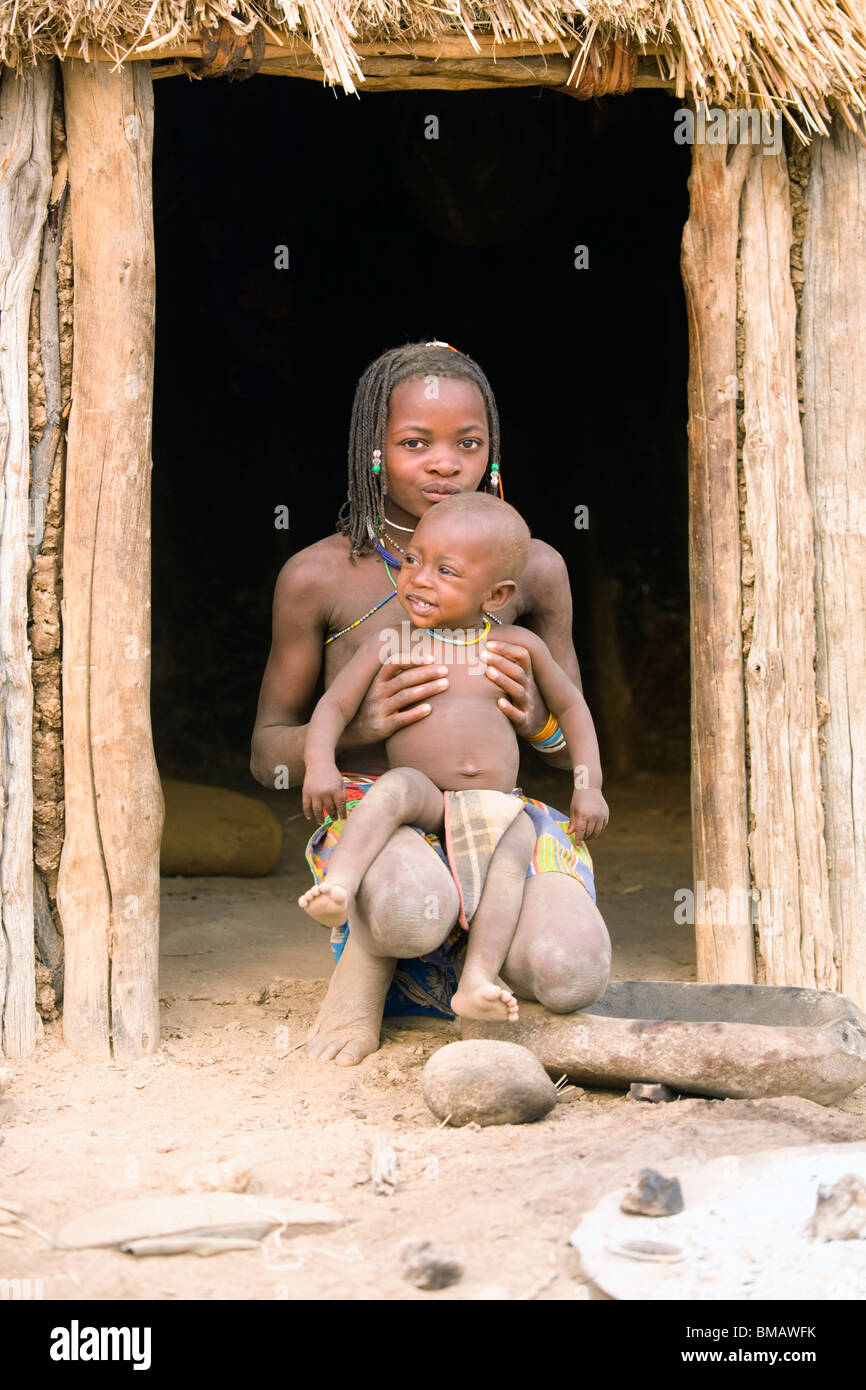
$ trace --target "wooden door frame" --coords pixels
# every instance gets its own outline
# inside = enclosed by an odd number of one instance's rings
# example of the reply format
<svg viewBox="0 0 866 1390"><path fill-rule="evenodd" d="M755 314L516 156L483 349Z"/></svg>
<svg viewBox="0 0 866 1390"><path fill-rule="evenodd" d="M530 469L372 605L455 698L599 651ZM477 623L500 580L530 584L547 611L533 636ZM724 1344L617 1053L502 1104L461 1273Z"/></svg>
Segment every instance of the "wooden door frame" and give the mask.
<svg viewBox="0 0 866 1390"><path fill-rule="evenodd" d="M796 318L787 254L792 220L784 155L770 169L753 150L695 145L681 258L689 327L689 506L692 704L692 804L695 881L730 894L777 875L799 900L786 916L781 949L749 921L715 913L712 898L696 926L699 980L846 986L846 976L866 992L862 933L841 914L862 901L866 863L831 864L829 894L821 801L819 713L812 658L827 687L830 653L854 667L857 632L832 627L819 594L820 629L810 600L813 508L822 563L834 552L821 478L834 476L814 421L828 419L837 436L845 423L816 364L824 349L819 313L845 289L837 248L822 249L823 225L811 227L815 288L804 348L806 467L797 405ZM65 1039L81 1055L130 1061L158 1047L159 850L163 808L150 725L150 496L155 284L152 197L153 102L150 68L143 60L114 72L107 63L67 60L63 64L75 273L75 339L64 545L63 660L66 826L57 901L66 930ZM25 942L33 851L27 817L28 722L22 720L13 775L17 780L2 826L3 911L0 956L3 1044L10 1055L24 1055L36 1044L32 936ZM48 108L41 90L42 166L16 315L3 315L18 376L0 383L20 425L26 418L26 326L39 236L51 181L45 157ZM16 620L0 624L5 669L18 671L15 699L32 698L21 619L23 533L11 535L8 508L0 565L11 567ZM783 622L785 601L775 613L766 574L746 570L767 527L780 539L773 564L797 569L792 593L805 627ZM851 709L835 741L831 785L825 765L823 795L832 801L835 840L849 844L864 831L846 824L835 803L849 795L858 769L845 754L846 729L861 716ZM864 156L852 140L835 135L821 145L837 185ZM800 761L778 773L772 743L750 721L776 720L774 738L795 747ZM20 440L4 452L6 490L21 491ZM788 444L757 459L768 419ZM768 660L783 675L771 705L761 684ZM750 286L752 326L741 341L743 280ZM21 101L24 84L6 74L7 98ZM817 803L798 825L798 795ZM856 347L866 354L866 298ZM774 344L771 371L763 363L763 337ZM852 231L842 250L853 261L858 244ZM856 372L844 408L856 411ZM410 84L381 74L397 90ZM845 338L832 349L844 360ZM863 211L852 206L851 229Z"/></svg>

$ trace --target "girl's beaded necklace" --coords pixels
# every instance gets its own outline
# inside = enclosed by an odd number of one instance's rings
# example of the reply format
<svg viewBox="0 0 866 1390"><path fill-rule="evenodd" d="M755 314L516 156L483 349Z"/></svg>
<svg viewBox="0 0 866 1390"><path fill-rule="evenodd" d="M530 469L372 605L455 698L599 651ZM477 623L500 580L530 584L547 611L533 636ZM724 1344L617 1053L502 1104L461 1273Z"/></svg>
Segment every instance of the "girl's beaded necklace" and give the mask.
<svg viewBox="0 0 866 1390"><path fill-rule="evenodd" d="M325 640L324 646L332 642L348 632L356 628L368 618L381 608L396 595L393 591L361 617L341 630L328 636Z"/></svg>

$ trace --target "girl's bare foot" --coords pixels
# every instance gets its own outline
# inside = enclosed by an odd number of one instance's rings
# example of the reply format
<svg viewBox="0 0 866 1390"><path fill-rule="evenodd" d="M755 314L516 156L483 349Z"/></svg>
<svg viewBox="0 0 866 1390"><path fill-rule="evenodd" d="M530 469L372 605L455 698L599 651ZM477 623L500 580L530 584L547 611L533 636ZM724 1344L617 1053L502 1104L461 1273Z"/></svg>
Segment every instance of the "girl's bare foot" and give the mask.
<svg viewBox="0 0 866 1390"><path fill-rule="evenodd" d="M350 904L347 888L329 879L322 883L313 886L298 899L298 905L318 921L331 928L340 926L347 921Z"/></svg>
<svg viewBox="0 0 866 1390"><path fill-rule="evenodd" d="M516 1022L518 1018L518 1003L511 991L483 979L476 981L466 981L465 971L458 988L451 1000L451 1008L458 1015L464 1018L486 1021L501 1021Z"/></svg>
<svg viewBox="0 0 866 1390"><path fill-rule="evenodd" d="M395 960L388 958L371 956L358 945L354 933L350 932L345 948L337 964L319 1013L306 1041L306 1053L312 1059L322 1062L332 1062L340 1067L356 1065L379 1048L381 1022L384 1002L394 972Z"/></svg>

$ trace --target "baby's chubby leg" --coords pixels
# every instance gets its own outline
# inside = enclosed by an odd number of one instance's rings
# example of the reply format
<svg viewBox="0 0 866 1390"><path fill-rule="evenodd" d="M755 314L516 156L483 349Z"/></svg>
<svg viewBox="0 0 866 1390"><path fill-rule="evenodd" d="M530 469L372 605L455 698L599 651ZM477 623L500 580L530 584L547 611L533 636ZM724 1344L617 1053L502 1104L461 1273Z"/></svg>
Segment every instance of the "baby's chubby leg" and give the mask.
<svg viewBox="0 0 866 1390"><path fill-rule="evenodd" d="M479 904L470 926L466 959L458 988L451 1001L453 1012L464 1018L487 1020L517 1021L518 1013L517 1000L510 990L496 983L516 930L522 904L525 875L533 854L536 838L535 828L526 813L522 811L502 837L491 860Z"/></svg>
<svg viewBox="0 0 866 1390"><path fill-rule="evenodd" d="M444 810L444 795L426 775L414 769L398 768L383 774L349 815L329 863L325 880L309 890L298 899L299 905L310 915L329 927L339 926L346 921L361 882L367 870L398 828L404 825L418 826L430 834L441 830Z"/></svg>

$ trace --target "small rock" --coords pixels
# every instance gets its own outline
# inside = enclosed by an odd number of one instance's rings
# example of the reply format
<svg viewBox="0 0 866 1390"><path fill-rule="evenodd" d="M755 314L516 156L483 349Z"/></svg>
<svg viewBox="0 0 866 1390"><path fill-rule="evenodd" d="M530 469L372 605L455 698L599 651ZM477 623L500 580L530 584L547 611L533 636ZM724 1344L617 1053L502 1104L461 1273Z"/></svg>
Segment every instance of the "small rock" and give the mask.
<svg viewBox="0 0 866 1390"><path fill-rule="evenodd" d="M559 1090L559 1100L561 1104L564 1101L574 1101L586 1099L586 1090L579 1086L570 1084Z"/></svg>
<svg viewBox="0 0 866 1390"><path fill-rule="evenodd" d="M252 1175L251 1169L245 1160L220 1158L187 1175L177 1186L183 1192L223 1192L242 1193L247 1191Z"/></svg>
<svg viewBox="0 0 866 1390"><path fill-rule="evenodd" d="M405 1241L402 1248L401 1259L405 1267L404 1276L420 1289L435 1290L445 1288L458 1281L464 1273L464 1267L458 1256L449 1248L424 1241Z"/></svg>
<svg viewBox="0 0 866 1390"><path fill-rule="evenodd" d="M685 1209L680 1182L676 1177L666 1178L656 1171L646 1168L640 1172L637 1183L623 1198L619 1209L628 1214L637 1214L652 1217L675 1215Z"/></svg>
<svg viewBox="0 0 866 1390"><path fill-rule="evenodd" d="M834 1184L820 1184L817 1191L817 1202L815 1211L807 1229L811 1239L837 1240L866 1239L866 1183L854 1174L846 1174Z"/></svg>
<svg viewBox="0 0 866 1390"><path fill-rule="evenodd" d="M674 1094L666 1085L658 1083L640 1083L636 1082L631 1084L627 1098L656 1103L674 1101Z"/></svg>
<svg viewBox="0 0 866 1390"><path fill-rule="evenodd" d="M556 1089L538 1059L526 1048L511 1042L478 1039L447 1044L432 1055L422 1072L422 1094L427 1105L436 1116L456 1127L476 1123L481 1126L531 1122L541 1119L553 1109L557 1099Z"/></svg>
<svg viewBox="0 0 866 1390"><path fill-rule="evenodd" d="M398 1165L396 1153L382 1136L378 1135L374 1138L371 1147L370 1174L373 1191L378 1195L391 1195L399 1184Z"/></svg>

